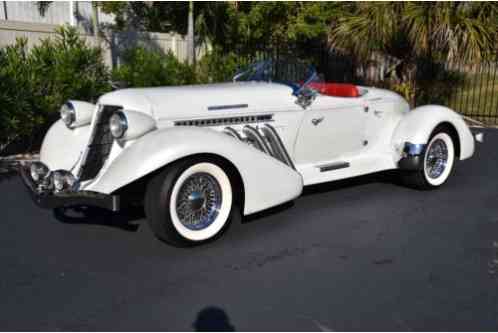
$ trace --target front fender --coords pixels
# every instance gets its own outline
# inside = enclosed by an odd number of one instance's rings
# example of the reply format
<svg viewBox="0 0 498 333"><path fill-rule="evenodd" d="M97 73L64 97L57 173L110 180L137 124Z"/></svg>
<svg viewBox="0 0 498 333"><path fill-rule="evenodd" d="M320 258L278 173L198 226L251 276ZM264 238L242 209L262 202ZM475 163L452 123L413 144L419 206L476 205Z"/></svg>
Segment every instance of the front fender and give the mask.
<svg viewBox="0 0 498 333"><path fill-rule="evenodd" d="M474 140L471 132L467 125L459 114L448 108L443 106L433 105L428 105L416 108L405 114L394 131L392 142L393 146L398 148L401 151L405 142L409 142L413 144L427 144L431 134L438 125L445 123L452 125L457 132L460 144L460 160L466 159L472 156L474 151Z"/></svg>
<svg viewBox="0 0 498 333"><path fill-rule="evenodd" d="M43 141L40 152L40 161L47 165L52 170L62 169L65 170L70 170L74 167L88 143L90 132L90 126L88 125L81 126L73 129L68 129L64 123L61 120L57 120L50 128L44 138Z"/></svg>
<svg viewBox="0 0 498 333"><path fill-rule="evenodd" d="M218 155L230 161L238 170L244 184L245 195L244 214L251 214L293 199L301 194L303 183L300 175L286 165L270 156L265 154L254 148L225 134L209 129L194 127L175 127L150 132L126 148L115 158L98 179L84 189L104 193L111 193L128 184L183 157L205 153Z"/></svg>

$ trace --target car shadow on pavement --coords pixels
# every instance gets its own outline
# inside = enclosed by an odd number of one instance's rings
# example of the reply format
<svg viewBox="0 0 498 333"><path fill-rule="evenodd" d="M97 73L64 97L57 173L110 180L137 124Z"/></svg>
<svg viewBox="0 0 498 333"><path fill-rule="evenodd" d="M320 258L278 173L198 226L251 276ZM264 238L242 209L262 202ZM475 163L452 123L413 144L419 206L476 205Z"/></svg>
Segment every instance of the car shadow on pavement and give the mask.
<svg viewBox="0 0 498 333"><path fill-rule="evenodd" d="M233 332L237 329L230 323L230 319L224 310L218 307L214 306L210 306L203 309L199 312L195 321L193 324L193 329L198 332Z"/></svg>
<svg viewBox="0 0 498 333"><path fill-rule="evenodd" d="M286 210L289 209L295 205L293 201L289 201L284 203L277 206L272 207L256 213L242 217L242 224L249 223L260 220L262 218L271 216L277 214Z"/></svg>
<svg viewBox="0 0 498 333"><path fill-rule="evenodd" d="M103 209L95 207L76 207L72 208L64 208L54 209L54 216L59 222L70 224L83 224L109 226L131 232L136 232L139 227L139 220L144 219L145 215L142 207L129 207L119 212L113 212Z"/></svg>
<svg viewBox="0 0 498 333"><path fill-rule="evenodd" d="M397 186L403 186L400 181L396 171L393 170L389 171L384 171L368 175L355 177L347 179L313 185L305 186L301 196L306 196L331 192L363 185L378 183L389 184ZM293 207L295 204L293 200L274 207L243 217L242 223L250 223L282 212Z"/></svg>
<svg viewBox="0 0 498 333"><path fill-rule="evenodd" d="M17 170L18 164L16 163L4 161L0 160L0 183L3 181L8 180L17 176Z"/></svg>
<svg viewBox="0 0 498 333"><path fill-rule="evenodd" d="M136 232L139 227L139 223L132 223L146 218L142 206L125 207L121 212L112 212L107 210L94 207L85 207L63 208L54 210L54 215L57 220L63 223L72 224L84 224L109 226L131 232ZM348 179L331 182L308 186L304 188L302 195L305 196L340 190L352 187L375 183L382 183L398 185L396 173L387 171ZM293 200L274 207L246 216L242 217L242 224L249 223L260 220L263 218L278 214L291 208L295 205Z"/></svg>
<svg viewBox="0 0 498 333"><path fill-rule="evenodd" d="M348 188L376 183L396 185L397 186L403 186L401 183L396 170L388 170L362 176L359 176L351 178L312 185L306 186L303 190L302 196L305 196L335 191Z"/></svg>

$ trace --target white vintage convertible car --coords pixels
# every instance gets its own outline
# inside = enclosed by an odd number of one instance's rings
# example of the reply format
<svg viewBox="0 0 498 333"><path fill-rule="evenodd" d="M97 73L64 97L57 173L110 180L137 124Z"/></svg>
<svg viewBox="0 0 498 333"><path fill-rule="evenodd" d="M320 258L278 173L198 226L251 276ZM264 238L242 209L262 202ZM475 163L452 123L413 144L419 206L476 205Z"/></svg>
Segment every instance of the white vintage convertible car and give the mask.
<svg viewBox="0 0 498 333"><path fill-rule="evenodd" d="M319 82L317 73L311 68L271 61L261 61L238 73L230 83L117 90L101 96L96 105L81 101L70 100L60 108L61 119L52 126L44 138L39 161L22 167L21 174L36 203L44 208L96 206L116 211L127 202L143 202L148 222L157 237L175 245L186 245L206 241L219 235L238 214L252 214L297 198L304 186L343 179L390 169L400 169L399 174L408 185L421 189L436 189L448 180L456 161L470 158L474 151L474 138L461 116L444 106L428 105L410 110L408 103L397 94L381 89L351 85Z"/></svg>

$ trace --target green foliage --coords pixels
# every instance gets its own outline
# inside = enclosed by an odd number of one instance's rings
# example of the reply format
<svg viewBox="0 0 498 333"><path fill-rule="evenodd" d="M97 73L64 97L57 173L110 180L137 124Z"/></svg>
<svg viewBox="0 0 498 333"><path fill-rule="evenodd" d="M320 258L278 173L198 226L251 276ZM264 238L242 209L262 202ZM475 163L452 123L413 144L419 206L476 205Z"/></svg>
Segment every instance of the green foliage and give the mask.
<svg viewBox="0 0 498 333"><path fill-rule="evenodd" d="M191 84L195 82L195 73L192 67L181 62L170 52L165 55L160 52L147 49L143 47L137 47L126 50L123 59L123 63L120 67L113 71L112 75L113 81L123 82L125 86L130 87L165 86Z"/></svg>
<svg viewBox="0 0 498 333"><path fill-rule="evenodd" d="M98 4L103 12L115 15L116 29L121 30L131 26L138 30L160 32L177 32L181 34L186 34L187 28L188 1L175 2L163 1L152 2L148 1L135 1L131 2L125 1L99 1Z"/></svg>
<svg viewBox="0 0 498 333"><path fill-rule="evenodd" d="M198 43L209 42L215 47L219 47L226 52L243 49L247 45L267 46L277 43L282 45L291 42L299 42L318 38L326 39L330 24L337 17L339 10L344 7L334 2L300 2L282 1L227 2L195 1L194 8L195 31ZM116 28L121 29L131 26L147 31L187 33L188 2L108 2L102 1L98 3L104 12L114 14L116 18Z"/></svg>
<svg viewBox="0 0 498 333"><path fill-rule="evenodd" d="M199 83L227 82L233 78L234 74L246 64L242 58L232 52L228 53L223 52L219 49L215 49L204 56L198 63L196 69L197 79Z"/></svg>
<svg viewBox="0 0 498 333"><path fill-rule="evenodd" d="M29 135L31 131L42 123L43 117L34 111L36 101L32 93L34 89L33 75L31 74L32 61L26 51L27 39L19 39L15 45L0 49L0 150L0 154L3 148L18 137Z"/></svg>
<svg viewBox="0 0 498 333"><path fill-rule="evenodd" d="M426 68L422 67L416 80L417 87L416 100L416 105L434 104L449 105L451 100L455 97L454 94L459 91L458 87L462 87L466 80L466 74L458 71L448 69L444 66L439 64L429 64L430 68Z"/></svg>
<svg viewBox="0 0 498 333"><path fill-rule="evenodd" d="M100 49L87 46L84 41L79 38L76 29L61 27L55 39L48 38L28 51L26 39L18 39L14 45L5 47L0 49L0 111L0 153L5 146L17 138L29 137L36 134L45 125L57 116L60 106L68 99L79 99L89 101L95 101L98 96L105 92L110 90L108 70L103 62Z"/></svg>
<svg viewBox="0 0 498 333"><path fill-rule="evenodd" d="M417 104L431 102L444 104L448 102L457 83L462 81L456 74L442 68L437 63L452 62L476 62L493 59L496 50L498 19L498 4L493 2L485 3L463 2L410 2L396 3L384 2L380 3L361 2L344 5L343 12L331 29L329 37L332 46L353 56L361 62L367 62L377 55L382 55L398 61L393 75L385 83L404 95L411 97L410 101Z"/></svg>
<svg viewBox="0 0 498 333"><path fill-rule="evenodd" d="M498 25L498 4L494 3L452 2L413 2L395 3L385 2L377 3L369 2L365 3L361 2L352 5L344 5L342 12L337 21L332 27L329 38L334 46L352 51L357 57L366 58L373 53L382 52L395 57L411 59L418 57L427 57L442 60L466 59L475 61L489 56L494 51L496 43L496 33Z"/></svg>

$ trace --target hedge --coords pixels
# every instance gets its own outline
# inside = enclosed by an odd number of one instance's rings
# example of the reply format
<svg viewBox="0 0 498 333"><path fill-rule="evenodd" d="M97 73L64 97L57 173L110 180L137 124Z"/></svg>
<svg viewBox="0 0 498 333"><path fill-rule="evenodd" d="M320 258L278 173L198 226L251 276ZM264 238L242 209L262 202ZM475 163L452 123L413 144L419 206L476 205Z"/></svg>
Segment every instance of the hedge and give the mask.
<svg viewBox="0 0 498 333"><path fill-rule="evenodd" d="M74 99L95 102L99 96L112 90L111 81L119 81L121 86L132 87L162 86L217 82L230 80L233 74L241 65L239 58L234 54L224 55L216 49L204 56L194 67L179 61L172 53L164 54L160 51L150 50L140 46L125 51L120 67L112 71L104 64L101 48L89 47L74 28L63 26L58 29L56 37L44 39L38 45L28 49L26 39L18 39L15 44L0 49L0 156L9 153L17 153L36 149L49 126L57 119L60 106L68 99Z"/></svg>

